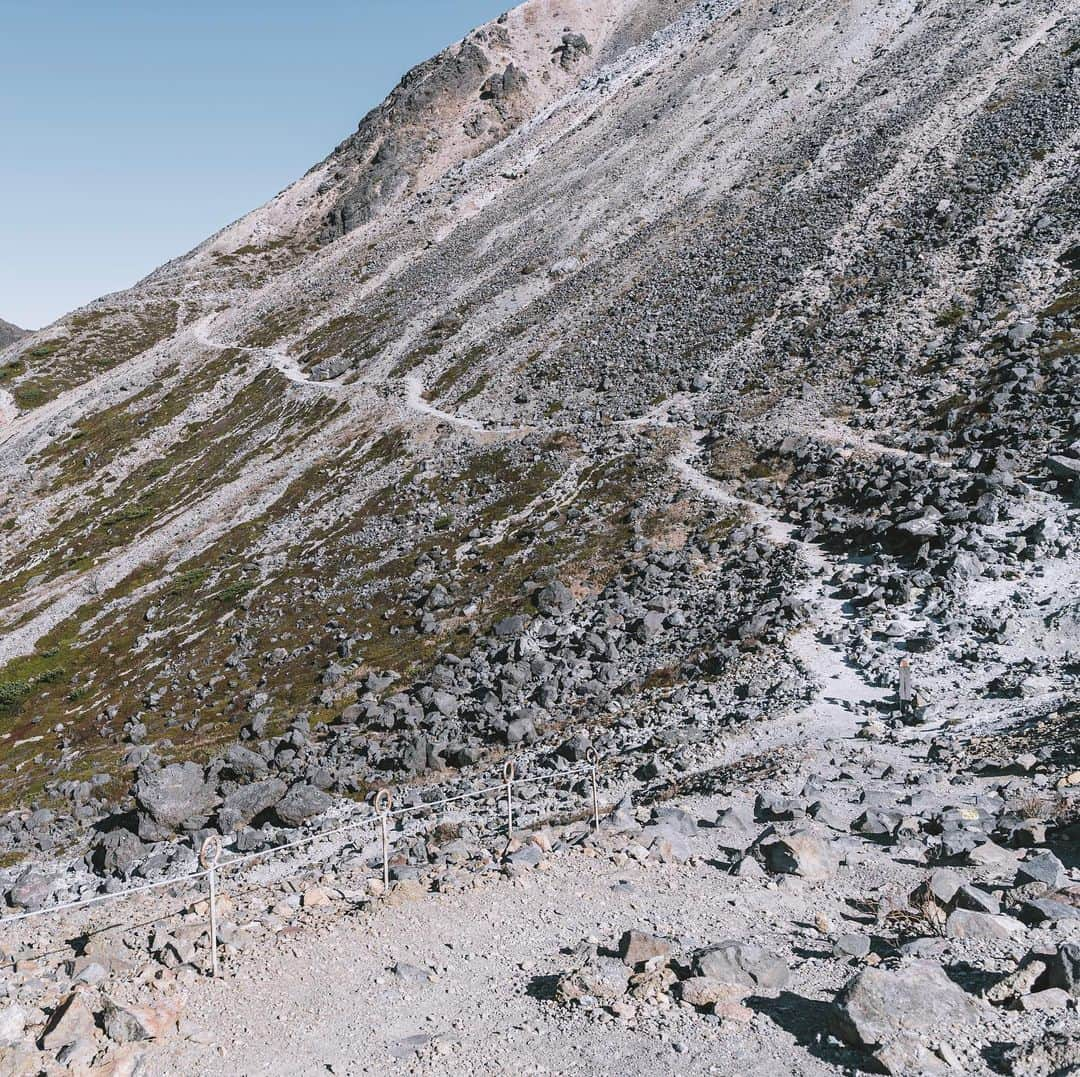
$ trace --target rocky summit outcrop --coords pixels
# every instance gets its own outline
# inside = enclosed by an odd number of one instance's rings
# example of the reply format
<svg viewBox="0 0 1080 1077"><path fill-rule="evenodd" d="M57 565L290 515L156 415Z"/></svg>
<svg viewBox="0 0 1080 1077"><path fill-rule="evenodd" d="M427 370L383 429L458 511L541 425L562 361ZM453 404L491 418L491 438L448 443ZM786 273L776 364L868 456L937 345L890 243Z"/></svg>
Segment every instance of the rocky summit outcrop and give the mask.
<svg viewBox="0 0 1080 1077"><path fill-rule="evenodd" d="M720 1030L762 1057L783 1038L783 1068L1033 1073L1065 1062L1076 1016L1080 490L1077 12L1059 3L729 3L718 0L529 0L412 71L327 158L277 197L147 278L0 349L0 893L12 910L29 911L191 873L208 837L254 860L280 894L225 918L229 961L315 910L379 908L507 875L518 883L565 854L633 871L651 901L679 881L708 885L711 898L669 930L631 917L542 943L567 959L537 986L553 1029L639 1021L668 1043L664 1014L676 1013L690 1039ZM145 933L124 953L76 954L48 983L20 959L4 1027L32 1027L38 1051L103 1065L148 1026L106 979L192 981L208 954L199 912L166 933ZM325 874L287 857L305 839L371 813L380 789L416 818L396 819L390 894L365 839L320 838ZM512 835L424 808L439 796L487 796L508 758L528 777ZM595 762L604 812L599 833L586 825Z"/></svg>
<svg viewBox="0 0 1080 1077"><path fill-rule="evenodd" d="M27 331L22 329L17 326L0 318L0 348L1 348L27 335Z"/></svg>

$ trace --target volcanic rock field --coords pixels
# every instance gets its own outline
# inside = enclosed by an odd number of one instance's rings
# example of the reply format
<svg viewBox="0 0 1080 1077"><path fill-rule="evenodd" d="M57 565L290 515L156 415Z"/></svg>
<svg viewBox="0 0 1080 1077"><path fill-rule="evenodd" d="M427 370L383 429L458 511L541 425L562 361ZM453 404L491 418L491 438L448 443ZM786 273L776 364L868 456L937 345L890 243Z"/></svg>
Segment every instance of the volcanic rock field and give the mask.
<svg viewBox="0 0 1080 1077"><path fill-rule="evenodd" d="M1080 8L1070 0L779 0L529 0L410 72L330 155L277 197L136 284L27 335L0 324L0 1074L573 1073L579 1074L1080 1074ZM213 978L205 845L221 840L214 905L219 976ZM389 793L387 880L375 796Z"/></svg>

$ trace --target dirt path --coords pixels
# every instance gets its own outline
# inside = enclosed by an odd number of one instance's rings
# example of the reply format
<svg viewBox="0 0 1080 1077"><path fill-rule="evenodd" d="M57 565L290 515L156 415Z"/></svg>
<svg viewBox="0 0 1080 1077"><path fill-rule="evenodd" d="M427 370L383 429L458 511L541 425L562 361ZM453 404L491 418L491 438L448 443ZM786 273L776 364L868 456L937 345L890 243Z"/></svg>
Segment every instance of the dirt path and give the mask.
<svg viewBox="0 0 1080 1077"><path fill-rule="evenodd" d="M494 876L463 893L427 896L415 903L342 919L339 913L305 936L270 939L231 963L226 984L196 983L187 1000L187 1020L211 1046L179 1041L157 1060L165 1071L207 1074L388 1073L407 1063L413 1073L651 1074L733 1072L761 1077L788 1070L794 1030L785 1030L762 1016L741 1029L706 1023L694 1012L678 1007L641 1020L588 1019L545 1000L558 973L566 967L565 951L585 938L609 940L628 925L703 942L722 937L748 937L781 950L789 943L770 926L774 908L791 902L793 915L804 915L801 896L756 891L751 901L740 896L746 882L710 867L709 831L699 834L699 860L693 870L650 862L614 866L606 857L590 858L575 850L553 855L548 869L511 881ZM811 571L800 596L816 610L811 626L795 634L790 647L822 681L822 696L790 716L749 726L715 748L717 761L799 744L809 751L831 738L854 738L861 706L885 694L866 685L838 648L820 638L843 627L851 615L843 602L828 595L825 580L835 559L794 536L794 529L760 506L736 497L692 464L701 438L685 432L669 462L681 479L704 497L747 513L777 543L794 546ZM801 964L792 989L812 997L835 989L817 969ZM708 814L721 806L721 798L696 797L680 802L694 814ZM814 1077L830 1067L803 1054L799 1072ZM393 971L399 963L414 967L404 977Z"/></svg>
<svg viewBox="0 0 1080 1077"><path fill-rule="evenodd" d="M294 358L285 349L223 344L213 339L205 320L192 325L189 331L200 344L217 350L232 349L254 355L279 372L292 384L302 388L340 397L362 394L371 388L364 380L348 383L328 379L322 380L309 377ZM425 416L472 433L518 437L533 432L530 427L492 425L470 417L462 416L440 409L426 400L424 387L420 377L412 376L404 380L403 407L414 414Z"/></svg>
<svg viewBox="0 0 1080 1077"><path fill-rule="evenodd" d="M518 437L533 432L533 428L527 427L491 425L479 420L445 411L434 406L425 399L423 384L418 377L412 376L405 379L405 405L410 411L431 417L460 429L477 433Z"/></svg>
<svg viewBox="0 0 1080 1077"><path fill-rule="evenodd" d="M787 1071L781 1059L791 1038L762 1017L740 1031L720 1027L681 1007L622 1021L567 1010L545 999L556 975L566 967L565 951L589 936L606 941L629 925L705 940L745 933L780 947L759 900L744 900L745 882L705 865L714 852L705 831L697 842L702 863L694 870L656 863L613 865L606 857L590 858L575 850L553 855L548 871L533 872L516 881L495 877L462 894L428 895L418 902L349 918L260 944L254 951L229 963L223 983L198 982L189 993L184 1017L211 1045L177 1042L153 1057L157 1073L200 1073L210 1077L264 1074L456 1073L605 1075L734 1072L761 1077ZM820 974L809 969L799 985L809 993L821 991ZM392 971L399 962L431 973L431 979L410 971L408 983ZM705 814L718 806L714 799L698 798L686 806ZM800 1072L811 1077L833 1071L812 1059Z"/></svg>
<svg viewBox="0 0 1080 1077"><path fill-rule="evenodd" d="M752 522L766 530L771 541L779 545L795 545L806 562L815 570L823 569L826 564L825 558L817 547L794 538L794 528L755 502L744 499L728 491L719 483L694 466L691 461L701 450L702 436L689 433L683 436L680 449L669 458L669 463L685 482L703 496L717 503L732 507L749 515Z"/></svg>
<svg viewBox="0 0 1080 1077"><path fill-rule="evenodd" d="M292 384L305 388L316 389L326 394L338 396L347 395L352 387L343 383L328 380L322 381L307 377L293 356L288 354L286 350L279 348L221 344L211 337L206 319L191 325L189 332L201 345L216 350L233 350L252 355L264 361L266 365L278 371Z"/></svg>
<svg viewBox="0 0 1080 1077"><path fill-rule="evenodd" d="M812 608L811 626L789 639L789 646L805 667L822 684L822 698L792 717L795 723L812 722L814 738L822 741L829 736L850 732L854 713L860 706L883 698L888 692L868 685L837 646L821 642L823 637L832 638L853 621L853 612L843 600L833 597L828 590L825 579L840 566L843 560L828 555L818 546L797 538L793 527L759 504L737 496L693 465L692 461L701 448L702 436L688 433L682 437L679 449L669 458L669 463L684 481L704 497L747 514L751 522L764 530L773 544L794 546L810 571L810 576L799 597Z"/></svg>

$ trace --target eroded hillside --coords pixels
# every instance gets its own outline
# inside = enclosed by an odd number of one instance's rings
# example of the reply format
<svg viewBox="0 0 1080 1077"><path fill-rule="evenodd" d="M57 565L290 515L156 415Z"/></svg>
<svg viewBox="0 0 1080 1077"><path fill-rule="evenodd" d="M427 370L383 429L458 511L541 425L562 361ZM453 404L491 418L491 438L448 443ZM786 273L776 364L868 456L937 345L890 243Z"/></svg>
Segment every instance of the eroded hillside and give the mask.
<svg viewBox="0 0 1080 1077"><path fill-rule="evenodd" d="M291 885L293 904L238 893L222 948L234 971L266 983L264 1004L285 1022L297 1003L252 952L276 936L296 941L311 869L286 858L292 836L365 815L373 790L388 788L419 817L395 823L394 891L369 884L376 851L339 841L308 907L371 914L433 888L443 895L586 850L598 868L577 905L561 865L542 899L574 915L527 917L553 992L462 977L478 1029L498 996L517 1030L543 1000L545 1033L571 1067L581 1049L599 1071L671 1072L664 1015L675 1000L688 1072L836 1072L869 1063L893 1072L1049 1073L1075 1044L1077 908L1080 405L1077 305L1080 300L1080 11L1061 0L733 3L710 0L530 0L412 71L327 158L276 198L142 281L5 346L0 363L0 894L24 912L189 873L205 837L221 834L228 853L268 854L261 885ZM116 1064L130 1024L112 995L72 1024L107 975L134 997L151 978L99 941L59 969L13 963L4 1020L65 1065ZM425 816L425 796L481 796L505 758L556 785L529 795L510 843L473 819ZM669 925L643 962L579 945L572 969L555 967L558 924L608 931L592 918L650 908ZM191 983L207 954L201 912L125 939L158 988ZM236 1048L280 1069L281 1040L244 1041L249 1016L206 994L195 1008L220 1014ZM355 983L338 982L349 1001L322 1022L341 1060L355 1057ZM717 982L702 931L763 945ZM573 775L599 751L604 825L581 825L586 785ZM1 948L35 955L52 937L29 920ZM36 1049L0 1043L0 1061L39 1066ZM306 1066L326 1066L323 1035L297 1049ZM57 954L88 924L54 921ZM208 1064L190 1044L173 1050L179 1070ZM606 863L639 876L640 892L602 875ZM458 1038L460 1069L483 1065ZM915 684L901 699L900 660Z"/></svg>
<svg viewBox="0 0 1080 1077"><path fill-rule="evenodd" d="M0 518L0 773L6 807L72 803L83 822L125 802L138 767L191 758L203 765L240 736L271 737L300 721L322 747L292 755L285 770L349 797L396 776L436 773L595 718L608 698L675 689L725 691L763 654L781 683L792 660L784 639L807 615L793 595L800 573L746 572L785 554L741 527L759 506L857 565L853 594L895 609L904 633L947 638L969 581L1011 579L1016 558L1075 572L1078 33L1074 10L1060 4L563 2L532 0L414 70L325 161L275 199L128 291L104 298L3 351ZM560 662L529 666L510 640L554 610L573 624ZM1057 609L1063 641L1075 638L1076 607ZM884 678L895 657L883 647L872 661Z"/></svg>

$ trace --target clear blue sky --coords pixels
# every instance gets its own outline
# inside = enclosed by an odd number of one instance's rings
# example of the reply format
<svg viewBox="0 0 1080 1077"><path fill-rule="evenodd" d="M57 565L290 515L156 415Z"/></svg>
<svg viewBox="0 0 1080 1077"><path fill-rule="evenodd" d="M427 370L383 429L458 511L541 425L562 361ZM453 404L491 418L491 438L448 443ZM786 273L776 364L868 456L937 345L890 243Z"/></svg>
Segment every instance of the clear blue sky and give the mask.
<svg viewBox="0 0 1080 1077"><path fill-rule="evenodd" d="M179 0L0 0L0 317L33 329L104 293L122 288L277 193L328 153L411 67L514 4L512 0Z"/></svg>

